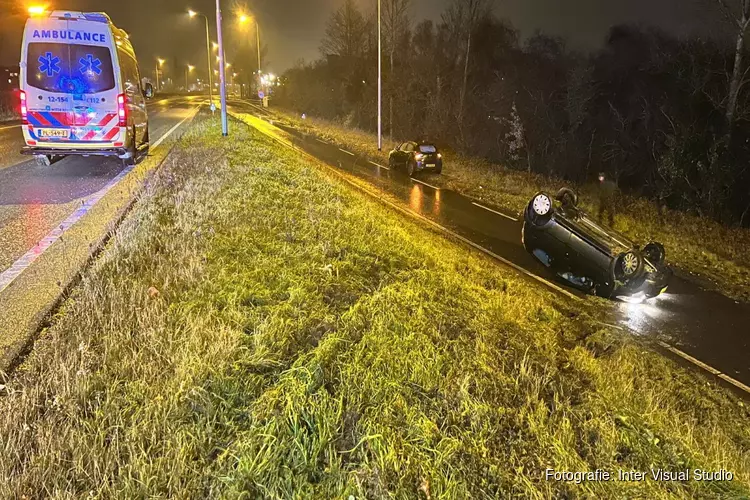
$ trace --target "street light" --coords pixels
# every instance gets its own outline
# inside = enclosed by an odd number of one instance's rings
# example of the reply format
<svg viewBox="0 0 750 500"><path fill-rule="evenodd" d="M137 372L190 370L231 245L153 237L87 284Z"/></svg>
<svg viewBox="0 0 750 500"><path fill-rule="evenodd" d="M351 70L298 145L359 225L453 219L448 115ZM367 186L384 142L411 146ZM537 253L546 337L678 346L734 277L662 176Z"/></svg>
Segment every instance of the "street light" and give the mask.
<svg viewBox="0 0 750 500"><path fill-rule="evenodd" d="M381 0L378 0L377 14L378 20L377 19L378 29L378 117L377 121L378 133L378 151L382 151L382 41L381 26L382 28L381 19L382 19L381 12Z"/></svg>
<svg viewBox="0 0 750 500"><path fill-rule="evenodd" d="M216 0L216 19L218 40L220 60L219 70L220 68L221 90L221 101L222 123L222 133L224 137L228 136L228 121L226 95L226 73L224 65L224 50L223 41L222 18L220 0Z"/></svg>
<svg viewBox="0 0 750 500"><path fill-rule="evenodd" d="M260 75L262 71L261 58L260 36L259 35L260 30L259 25L257 18L255 18L256 34L257 55L258 69L258 75ZM252 19L248 16L243 14L239 17L240 24L244 24L248 22Z"/></svg>
<svg viewBox="0 0 750 500"><path fill-rule="evenodd" d="M193 71L195 67L189 64L188 64L185 71L186 85L186 91L190 92L189 91L189 73Z"/></svg>
<svg viewBox="0 0 750 500"><path fill-rule="evenodd" d="M196 12L192 10L188 10L188 13L191 19L199 15L205 19L206 32L207 54L208 71L209 85L209 96L210 104L213 105L213 91L212 78L213 78L211 62L211 52L210 37L209 24L208 17L202 14Z"/></svg>
<svg viewBox="0 0 750 500"><path fill-rule="evenodd" d="M157 58L156 71L156 91L160 91L160 83L159 70L162 65L167 61L163 60L165 59Z"/></svg>

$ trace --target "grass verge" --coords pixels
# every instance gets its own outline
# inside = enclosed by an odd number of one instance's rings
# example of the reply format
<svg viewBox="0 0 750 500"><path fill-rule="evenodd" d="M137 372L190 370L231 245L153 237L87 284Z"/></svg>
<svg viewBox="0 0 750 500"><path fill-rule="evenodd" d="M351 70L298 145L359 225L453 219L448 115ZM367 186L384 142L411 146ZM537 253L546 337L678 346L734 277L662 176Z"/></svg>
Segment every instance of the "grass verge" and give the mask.
<svg viewBox="0 0 750 500"><path fill-rule="evenodd" d="M645 199L623 196L615 228L638 242L659 241L667 246L668 259L684 273L704 284L710 284L723 293L737 300L750 301L750 241L750 230L734 227L727 227L710 219L670 210L659 213L657 205ZM482 200L519 214L534 194L541 190L556 192L565 182L560 180L510 169L478 159L449 154L443 175L430 177L430 183L445 188L449 188L478 200ZM392 144L385 144L382 152L378 152L376 135L359 130L352 130L331 121L309 118L303 121L291 113L279 110L273 110L283 120L306 133L337 144L341 147L380 162L387 162ZM591 212L595 211L596 185L575 186L582 196L583 205Z"/></svg>
<svg viewBox="0 0 750 500"><path fill-rule="evenodd" d="M0 497L203 498L355 498L642 497L738 497L750 493L750 411L735 397L594 320L602 311L575 310L563 299L395 214L238 123L232 141L221 140L217 121L198 120L149 186L126 221L19 370L3 379L0 391ZM733 482L557 482L544 480L546 467L567 470L727 469L735 473Z"/></svg>

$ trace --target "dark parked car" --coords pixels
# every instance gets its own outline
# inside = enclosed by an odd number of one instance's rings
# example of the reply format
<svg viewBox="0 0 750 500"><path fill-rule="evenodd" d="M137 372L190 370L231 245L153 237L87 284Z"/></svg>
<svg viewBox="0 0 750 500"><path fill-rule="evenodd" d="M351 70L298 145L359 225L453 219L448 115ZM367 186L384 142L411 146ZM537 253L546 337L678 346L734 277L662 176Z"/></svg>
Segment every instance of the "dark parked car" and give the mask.
<svg viewBox="0 0 750 500"><path fill-rule="evenodd" d="M442 155L434 144L424 142L420 143L416 142L404 142L391 151L389 157L389 167L394 168L402 167L411 177L415 173L427 169L432 170L438 174L442 172L443 164Z"/></svg>
<svg viewBox="0 0 750 500"><path fill-rule="evenodd" d="M579 288L609 298L618 298L631 301L640 301L655 297L666 291L672 272L665 262L665 250L661 244L653 242L641 249L625 237L597 223L578 207L577 195L569 189L563 187L554 199L546 193L541 192L534 196L525 210L522 238L525 249L558 276Z"/></svg>

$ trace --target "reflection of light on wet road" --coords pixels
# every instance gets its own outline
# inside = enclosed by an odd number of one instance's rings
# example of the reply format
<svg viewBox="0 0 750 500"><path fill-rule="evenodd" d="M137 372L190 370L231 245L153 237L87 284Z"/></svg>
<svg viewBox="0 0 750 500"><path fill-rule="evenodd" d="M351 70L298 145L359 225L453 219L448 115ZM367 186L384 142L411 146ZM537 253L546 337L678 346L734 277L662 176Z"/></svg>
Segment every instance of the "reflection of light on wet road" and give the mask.
<svg viewBox="0 0 750 500"><path fill-rule="evenodd" d="M434 215L440 215L442 202L441 201L441 192L442 191L438 190L435 193L435 197L434 201L433 212Z"/></svg>
<svg viewBox="0 0 750 500"><path fill-rule="evenodd" d="M422 209L423 195L421 187L415 184L412 188L409 198L409 204L411 209L418 213L422 213Z"/></svg>
<svg viewBox="0 0 750 500"><path fill-rule="evenodd" d="M642 303L635 302L629 303L624 302L619 305L621 310L627 317L620 322L625 325L631 330L640 334L644 334L653 331L654 320L662 319L667 313L665 306L676 301L676 296L669 294L663 294L658 297L649 300Z"/></svg>

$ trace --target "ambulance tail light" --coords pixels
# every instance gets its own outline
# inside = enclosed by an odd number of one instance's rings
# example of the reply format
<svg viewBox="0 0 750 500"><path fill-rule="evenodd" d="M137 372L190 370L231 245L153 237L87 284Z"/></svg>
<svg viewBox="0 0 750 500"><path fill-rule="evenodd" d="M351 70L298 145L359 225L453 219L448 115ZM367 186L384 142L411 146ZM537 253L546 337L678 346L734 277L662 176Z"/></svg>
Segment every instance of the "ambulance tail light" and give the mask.
<svg viewBox="0 0 750 500"><path fill-rule="evenodd" d="M128 123L127 108L127 98L126 94L121 94L117 96L119 127L127 127Z"/></svg>
<svg viewBox="0 0 750 500"><path fill-rule="evenodd" d="M20 91L20 107L22 123L26 126L28 123L28 116L27 99L27 95L25 91Z"/></svg>

